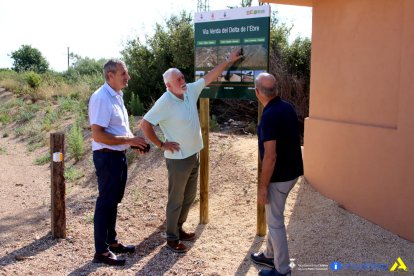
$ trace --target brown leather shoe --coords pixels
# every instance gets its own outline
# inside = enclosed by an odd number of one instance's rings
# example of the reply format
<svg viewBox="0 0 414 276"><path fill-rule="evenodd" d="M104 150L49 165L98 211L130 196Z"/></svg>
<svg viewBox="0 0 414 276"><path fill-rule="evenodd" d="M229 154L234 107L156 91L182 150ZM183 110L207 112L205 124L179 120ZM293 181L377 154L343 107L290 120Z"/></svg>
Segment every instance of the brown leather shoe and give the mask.
<svg viewBox="0 0 414 276"><path fill-rule="evenodd" d="M106 255L95 253L93 261L95 263L104 263L108 265L115 266L121 266L125 264L125 259L121 259L116 257L115 254L110 251L109 250L109 255Z"/></svg>
<svg viewBox="0 0 414 276"><path fill-rule="evenodd" d="M186 233L184 230L180 229L179 230L179 239L183 241L193 241L195 238L195 233Z"/></svg>
<svg viewBox="0 0 414 276"><path fill-rule="evenodd" d="M188 249L181 241L177 240L178 241L173 241L167 240L166 246L171 250L174 252L179 253L184 253L188 251Z"/></svg>

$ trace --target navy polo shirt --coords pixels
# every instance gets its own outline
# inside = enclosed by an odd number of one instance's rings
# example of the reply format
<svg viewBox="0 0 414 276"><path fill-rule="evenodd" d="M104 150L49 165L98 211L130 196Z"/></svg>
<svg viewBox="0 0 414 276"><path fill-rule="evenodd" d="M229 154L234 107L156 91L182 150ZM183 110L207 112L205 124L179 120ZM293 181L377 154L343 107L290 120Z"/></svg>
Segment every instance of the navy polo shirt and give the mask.
<svg viewBox="0 0 414 276"><path fill-rule="evenodd" d="M260 156L261 160L263 160L264 154L264 142L274 140L276 140L276 164L270 182L280 182L289 181L303 175L303 165L300 141L300 134L297 115L292 105L287 102L280 99L280 97L276 97L269 102L264 108L260 123L258 127L258 137Z"/></svg>

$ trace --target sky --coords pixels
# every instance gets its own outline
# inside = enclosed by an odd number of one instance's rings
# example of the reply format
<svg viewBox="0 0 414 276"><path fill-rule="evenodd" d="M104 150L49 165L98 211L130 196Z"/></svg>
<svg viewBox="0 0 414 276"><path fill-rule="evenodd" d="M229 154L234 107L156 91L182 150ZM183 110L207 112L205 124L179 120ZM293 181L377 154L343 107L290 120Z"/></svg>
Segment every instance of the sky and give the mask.
<svg viewBox="0 0 414 276"><path fill-rule="evenodd" d="M96 59L105 58L120 58L126 42L139 36L141 41L145 42L145 35L153 35L156 22L161 24L172 15L177 15L180 11L185 10L193 15L197 8L197 0L158 0L145 2L141 0L41 0L0 0L0 68L9 68L13 67L13 61L10 57L11 52L18 50L22 45L26 44L38 49L49 63L50 69L57 71L67 71L67 50L83 57L87 57ZM311 38L312 12L311 8L271 4L271 11L277 10L281 21L294 26L291 32L290 41L299 36ZM210 0L210 10L223 10L231 6L240 5L241 0ZM252 6L257 6L259 1L253 0Z"/></svg>

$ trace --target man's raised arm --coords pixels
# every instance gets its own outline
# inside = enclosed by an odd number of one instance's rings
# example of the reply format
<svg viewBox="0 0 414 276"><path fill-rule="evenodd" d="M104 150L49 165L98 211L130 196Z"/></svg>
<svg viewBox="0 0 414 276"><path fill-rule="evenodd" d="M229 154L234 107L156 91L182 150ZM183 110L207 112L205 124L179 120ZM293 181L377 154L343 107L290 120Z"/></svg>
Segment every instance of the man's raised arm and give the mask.
<svg viewBox="0 0 414 276"><path fill-rule="evenodd" d="M219 77L224 70L242 57L241 52L241 48L237 48L232 51L228 59L222 63L213 68L211 71L204 76L205 83L206 87L208 85Z"/></svg>

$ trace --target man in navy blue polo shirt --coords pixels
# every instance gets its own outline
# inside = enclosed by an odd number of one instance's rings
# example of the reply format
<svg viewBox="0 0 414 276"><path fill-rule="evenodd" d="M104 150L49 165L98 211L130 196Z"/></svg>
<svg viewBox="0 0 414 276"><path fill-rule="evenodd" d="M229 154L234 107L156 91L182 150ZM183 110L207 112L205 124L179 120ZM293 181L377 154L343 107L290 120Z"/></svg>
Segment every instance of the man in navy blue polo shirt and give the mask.
<svg viewBox="0 0 414 276"><path fill-rule="evenodd" d="M286 231L284 221L284 212L286 200L289 193L297 181L299 176L303 175L303 166L301 150L300 137L297 114L291 104L281 100L278 93L276 80L273 75L266 73L260 73L255 80L257 98L263 104L264 108L261 120L258 129L258 138L260 155L262 162L262 171L257 198L258 203L265 205L266 218L268 226L268 232L265 251L260 253L253 253L250 258L256 263L268 266L272 268L271 270L261 270L258 275L290 275L289 258Z"/></svg>

